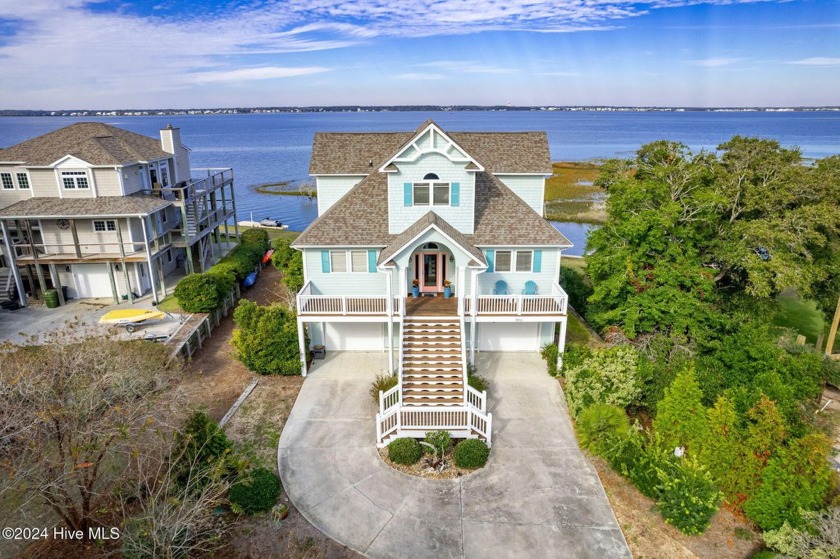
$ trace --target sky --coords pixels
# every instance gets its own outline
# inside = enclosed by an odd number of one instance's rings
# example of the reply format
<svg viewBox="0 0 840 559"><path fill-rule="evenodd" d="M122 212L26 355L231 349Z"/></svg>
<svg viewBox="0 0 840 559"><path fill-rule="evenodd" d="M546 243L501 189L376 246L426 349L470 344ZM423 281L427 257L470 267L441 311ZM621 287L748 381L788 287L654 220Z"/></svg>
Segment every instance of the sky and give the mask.
<svg viewBox="0 0 840 559"><path fill-rule="evenodd" d="M234 0L224 3L207 0L0 0L0 109L126 109L344 105L587 105L707 107L840 105L840 0Z"/></svg>

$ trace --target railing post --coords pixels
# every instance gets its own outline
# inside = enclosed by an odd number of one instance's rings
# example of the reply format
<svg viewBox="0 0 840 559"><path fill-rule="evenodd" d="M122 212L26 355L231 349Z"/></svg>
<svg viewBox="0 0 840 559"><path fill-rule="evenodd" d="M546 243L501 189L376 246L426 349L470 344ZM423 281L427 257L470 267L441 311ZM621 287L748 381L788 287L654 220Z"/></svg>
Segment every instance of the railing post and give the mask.
<svg viewBox="0 0 840 559"><path fill-rule="evenodd" d="M341 297L340 300L341 300L341 304L342 314L345 315L347 314L347 297Z"/></svg>
<svg viewBox="0 0 840 559"><path fill-rule="evenodd" d="M383 396L383 392L381 389L379 392L379 400L380 414L384 416L384 407Z"/></svg>

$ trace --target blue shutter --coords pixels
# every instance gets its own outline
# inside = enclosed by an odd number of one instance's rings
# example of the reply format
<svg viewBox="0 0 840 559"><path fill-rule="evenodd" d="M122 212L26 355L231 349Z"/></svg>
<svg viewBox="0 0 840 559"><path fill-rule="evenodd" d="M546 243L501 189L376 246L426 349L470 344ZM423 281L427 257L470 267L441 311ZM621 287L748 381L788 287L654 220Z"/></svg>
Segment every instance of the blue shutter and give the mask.
<svg viewBox="0 0 840 559"><path fill-rule="evenodd" d="M532 271L535 273L541 273L541 256L542 250L533 250Z"/></svg>
<svg viewBox="0 0 840 559"><path fill-rule="evenodd" d="M321 250L322 273L330 273L330 254L328 250Z"/></svg>
<svg viewBox="0 0 840 559"><path fill-rule="evenodd" d="M459 205L460 192L459 191L460 184L456 182L451 183L450 196L450 205L454 207L458 207Z"/></svg>
<svg viewBox="0 0 840 559"><path fill-rule="evenodd" d="M413 195L412 188L412 183L405 182L404 185L404 206L407 207L412 206L413 198L412 193Z"/></svg>
<svg viewBox="0 0 840 559"><path fill-rule="evenodd" d="M487 261L488 267L487 272L491 273L494 272L494 250L485 250L485 257Z"/></svg>
<svg viewBox="0 0 840 559"><path fill-rule="evenodd" d="M368 267L369 273L377 273L376 264L376 250L368 250Z"/></svg>

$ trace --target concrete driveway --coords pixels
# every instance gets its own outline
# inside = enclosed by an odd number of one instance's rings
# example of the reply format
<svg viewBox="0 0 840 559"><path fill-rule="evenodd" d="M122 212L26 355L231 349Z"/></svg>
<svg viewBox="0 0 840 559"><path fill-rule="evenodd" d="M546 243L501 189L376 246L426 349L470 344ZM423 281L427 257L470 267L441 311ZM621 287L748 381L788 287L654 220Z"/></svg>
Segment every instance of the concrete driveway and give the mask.
<svg viewBox="0 0 840 559"><path fill-rule="evenodd" d="M457 480L430 480L402 474L383 463L375 447L375 406L367 392L375 375L384 370L388 360L382 353L331 353L325 361L317 362L304 384L280 438L278 456L280 476L289 497L304 517L328 536L365 555L376 558L465 557L469 558L502 557L632 557L596 474L577 447L559 384L546 374L544 364L537 354L482 353L477 363L479 373L491 381L487 396L494 419L493 448L486 468Z"/></svg>

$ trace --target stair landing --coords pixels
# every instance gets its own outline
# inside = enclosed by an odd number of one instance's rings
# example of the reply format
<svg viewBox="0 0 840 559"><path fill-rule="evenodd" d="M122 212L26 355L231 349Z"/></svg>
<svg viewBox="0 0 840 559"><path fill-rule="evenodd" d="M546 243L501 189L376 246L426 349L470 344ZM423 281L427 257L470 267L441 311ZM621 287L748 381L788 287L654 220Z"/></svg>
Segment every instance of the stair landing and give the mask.
<svg viewBox="0 0 840 559"><path fill-rule="evenodd" d="M457 297L444 298L443 293L422 295L418 298L410 297L406 298L405 303L405 313L407 317L418 316L436 316L457 317Z"/></svg>

